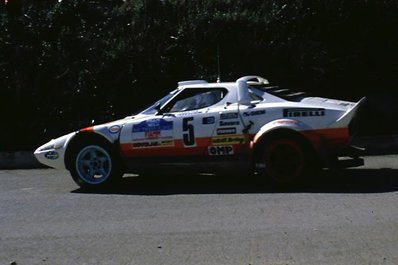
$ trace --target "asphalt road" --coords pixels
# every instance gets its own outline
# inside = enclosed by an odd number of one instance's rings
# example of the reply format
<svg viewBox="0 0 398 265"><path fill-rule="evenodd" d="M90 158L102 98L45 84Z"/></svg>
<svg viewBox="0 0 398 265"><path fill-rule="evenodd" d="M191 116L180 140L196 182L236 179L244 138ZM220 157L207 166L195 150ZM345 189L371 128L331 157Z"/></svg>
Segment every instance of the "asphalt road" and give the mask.
<svg viewBox="0 0 398 265"><path fill-rule="evenodd" d="M77 187L66 172L49 169L0 171L0 264L57 264L136 264L143 265L168 264L172 265L225 264L255 265L330 264L398 264L398 156L366 157L367 166L340 172L324 172L299 187L284 187L268 186L259 180L208 176L157 176L148 178L130 177L125 180L123 187L103 193L86 193Z"/></svg>

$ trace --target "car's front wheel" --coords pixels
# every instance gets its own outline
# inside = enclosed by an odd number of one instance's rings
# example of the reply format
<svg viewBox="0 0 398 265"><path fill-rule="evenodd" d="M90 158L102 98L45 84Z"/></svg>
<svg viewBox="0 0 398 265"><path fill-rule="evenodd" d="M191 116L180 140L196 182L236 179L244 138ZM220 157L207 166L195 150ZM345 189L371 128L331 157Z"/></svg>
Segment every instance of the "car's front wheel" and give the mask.
<svg viewBox="0 0 398 265"><path fill-rule="evenodd" d="M98 143L91 143L89 144L83 144L78 146L75 150L70 171L73 179L81 188L103 188L111 186L119 182L121 179L122 174L120 168L120 164L116 156L112 151L112 148L104 144Z"/></svg>

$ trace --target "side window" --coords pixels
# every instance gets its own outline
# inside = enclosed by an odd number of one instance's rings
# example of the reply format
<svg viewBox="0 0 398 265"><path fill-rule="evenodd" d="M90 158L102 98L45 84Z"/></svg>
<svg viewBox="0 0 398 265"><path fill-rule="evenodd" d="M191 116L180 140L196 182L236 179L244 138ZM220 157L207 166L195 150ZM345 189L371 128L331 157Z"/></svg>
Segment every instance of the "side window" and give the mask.
<svg viewBox="0 0 398 265"><path fill-rule="evenodd" d="M224 88L208 88L204 89L200 88L190 88L183 91L173 100L164 108L165 112L177 112L193 110L204 108L211 106L217 103L223 99L227 93L227 90Z"/></svg>

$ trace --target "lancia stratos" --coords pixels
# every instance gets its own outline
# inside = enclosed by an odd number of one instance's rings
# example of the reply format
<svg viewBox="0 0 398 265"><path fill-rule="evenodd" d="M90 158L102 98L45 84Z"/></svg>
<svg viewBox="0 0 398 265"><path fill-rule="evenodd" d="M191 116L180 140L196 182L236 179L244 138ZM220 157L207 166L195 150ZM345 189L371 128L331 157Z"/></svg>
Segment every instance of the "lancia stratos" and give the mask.
<svg viewBox="0 0 398 265"><path fill-rule="evenodd" d="M272 85L264 78L257 76L245 76L233 82L223 82L209 83L203 80L181 81L177 88L141 112L123 119L99 125L94 125L52 140L37 149L34 154L41 163L57 169L68 169L75 183L84 188L105 188L120 182L125 173L144 174L149 171L164 172L195 172L199 173L242 172L266 177L281 184L295 181L314 169L321 168L351 167L363 165L363 160L352 149L350 143L353 133L355 117L365 98L355 103L346 101L317 97L309 97L303 92L298 92Z"/></svg>

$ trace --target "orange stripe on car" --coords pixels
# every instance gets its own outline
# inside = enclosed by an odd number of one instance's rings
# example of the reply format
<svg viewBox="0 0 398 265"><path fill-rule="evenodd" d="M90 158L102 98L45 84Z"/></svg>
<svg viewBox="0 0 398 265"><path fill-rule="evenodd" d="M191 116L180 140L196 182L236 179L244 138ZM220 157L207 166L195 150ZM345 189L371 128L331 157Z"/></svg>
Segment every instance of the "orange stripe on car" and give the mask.
<svg viewBox="0 0 398 265"><path fill-rule="evenodd" d="M348 143L350 137L348 128L328 128L326 129L322 129L307 131L302 131L301 133L305 136L311 141L315 148L319 148L324 147L325 144L327 144L329 148L333 149L337 149L342 147Z"/></svg>
<svg viewBox="0 0 398 265"><path fill-rule="evenodd" d="M90 132L94 130L94 127L92 126L88 127L87 127L80 130L80 132Z"/></svg>
<svg viewBox="0 0 398 265"><path fill-rule="evenodd" d="M123 155L132 157L136 157L161 156L204 156L208 155L208 146L219 145L215 144L211 144L213 139L218 139L219 136L216 137L211 137L197 138L194 146L185 146L182 139L172 140L174 144L166 145L162 145L155 141L155 144L151 144L151 141L143 142L144 143L148 143L147 147L143 144L138 147L134 147L134 143L129 143L121 144L120 151ZM232 142L229 144L227 142L223 145L229 145L233 146L236 154L246 149L244 148L244 144L250 142L243 140L240 145L235 142ZM226 136L225 138L229 137L233 139L237 136ZM161 139L160 142L165 140Z"/></svg>

